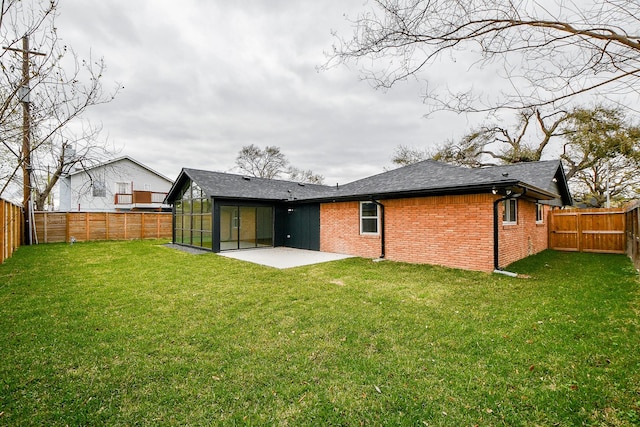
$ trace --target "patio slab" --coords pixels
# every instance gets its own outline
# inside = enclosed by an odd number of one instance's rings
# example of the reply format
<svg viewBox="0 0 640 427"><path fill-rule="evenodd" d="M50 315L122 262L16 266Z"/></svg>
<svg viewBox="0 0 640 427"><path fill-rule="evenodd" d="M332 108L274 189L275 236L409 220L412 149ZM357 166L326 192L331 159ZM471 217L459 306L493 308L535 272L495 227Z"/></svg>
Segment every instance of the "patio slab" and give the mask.
<svg viewBox="0 0 640 427"><path fill-rule="evenodd" d="M348 255L307 250L284 247L269 247L267 248L261 248L224 251L217 254L219 255L240 260L281 269L303 266L344 259L353 257Z"/></svg>

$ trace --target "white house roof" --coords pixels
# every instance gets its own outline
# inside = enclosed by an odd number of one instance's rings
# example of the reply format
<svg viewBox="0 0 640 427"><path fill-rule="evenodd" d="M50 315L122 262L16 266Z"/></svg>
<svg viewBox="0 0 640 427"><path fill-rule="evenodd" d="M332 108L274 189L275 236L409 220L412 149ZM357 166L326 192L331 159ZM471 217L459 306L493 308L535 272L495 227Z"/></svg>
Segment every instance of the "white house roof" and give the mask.
<svg viewBox="0 0 640 427"><path fill-rule="evenodd" d="M138 161L128 156L122 156L117 158L100 163L93 166L88 167L80 169L76 169L69 173L70 176L78 174L117 163L123 161L129 161L167 181L172 184L173 180L163 175L149 167Z"/></svg>

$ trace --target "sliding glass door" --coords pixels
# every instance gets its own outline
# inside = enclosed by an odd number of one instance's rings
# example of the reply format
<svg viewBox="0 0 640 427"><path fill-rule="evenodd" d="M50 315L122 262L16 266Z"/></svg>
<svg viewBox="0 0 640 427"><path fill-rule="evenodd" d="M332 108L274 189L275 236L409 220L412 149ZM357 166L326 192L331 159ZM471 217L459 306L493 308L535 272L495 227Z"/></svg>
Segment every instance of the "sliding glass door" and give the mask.
<svg viewBox="0 0 640 427"><path fill-rule="evenodd" d="M239 206L224 205L220 207L220 250L226 250L252 248L263 246L273 246L273 207Z"/></svg>

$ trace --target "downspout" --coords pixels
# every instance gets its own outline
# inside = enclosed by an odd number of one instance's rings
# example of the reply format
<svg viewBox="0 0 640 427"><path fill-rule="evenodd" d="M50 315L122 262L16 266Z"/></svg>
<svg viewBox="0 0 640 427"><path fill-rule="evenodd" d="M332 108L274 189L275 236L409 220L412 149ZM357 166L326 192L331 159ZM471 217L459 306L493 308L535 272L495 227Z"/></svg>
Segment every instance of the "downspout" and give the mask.
<svg viewBox="0 0 640 427"><path fill-rule="evenodd" d="M526 192L526 188L524 188L522 193L514 195L508 195L504 197L498 199L493 202L493 223L494 245L494 273L504 274L513 277L517 277L517 273L514 273L502 270L499 265L499 222L498 205L502 202L511 199L516 199L522 197Z"/></svg>
<svg viewBox="0 0 640 427"><path fill-rule="evenodd" d="M384 205L376 200L372 199L370 201L380 207L380 212L381 234L381 252L380 259L384 259L385 257L385 226Z"/></svg>

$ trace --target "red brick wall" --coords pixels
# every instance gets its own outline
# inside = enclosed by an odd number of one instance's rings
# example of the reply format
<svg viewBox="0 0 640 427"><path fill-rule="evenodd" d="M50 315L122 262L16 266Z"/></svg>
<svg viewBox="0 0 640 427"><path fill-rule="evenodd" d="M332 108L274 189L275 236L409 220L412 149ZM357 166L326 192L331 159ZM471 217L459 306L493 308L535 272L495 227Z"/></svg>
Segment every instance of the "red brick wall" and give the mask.
<svg viewBox="0 0 640 427"><path fill-rule="evenodd" d="M497 197L490 194L445 196L384 200L386 232L385 239L385 259L414 263L425 263L472 270L493 271L493 202ZM377 259L381 253L381 236L360 235L359 214L359 202L322 203L320 215L320 250L348 254ZM502 226L502 203L499 210L500 260L501 266L546 248L547 240L546 225L535 225L535 203L520 200L518 208L518 225Z"/></svg>
<svg viewBox="0 0 640 427"><path fill-rule="evenodd" d="M502 225L502 204L500 208L499 237L500 246L499 259L499 267L503 267L511 263L548 248L548 229L547 227L549 206L545 206L544 220L542 224L536 224L536 203L525 200L518 200L517 213L517 225Z"/></svg>
<svg viewBox="0 0 640 427"><path fill-rule="evenodd" d="M368 258L375 258L380 256L381 252L381 240L380 236L365 235L360 234L359 214L360 204L356 200L355 202L345 202L321 204L320 211L320 250L322 251L355 255Z"/></svg>

